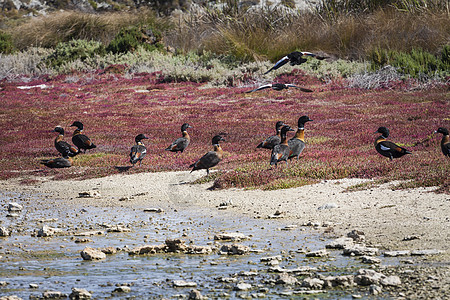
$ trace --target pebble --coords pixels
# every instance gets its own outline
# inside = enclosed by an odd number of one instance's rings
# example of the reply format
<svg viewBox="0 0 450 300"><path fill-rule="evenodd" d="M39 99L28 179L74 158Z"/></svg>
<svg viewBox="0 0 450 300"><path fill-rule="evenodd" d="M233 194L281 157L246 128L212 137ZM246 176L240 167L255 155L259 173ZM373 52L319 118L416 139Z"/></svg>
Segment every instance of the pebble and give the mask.
<svg viewBox="0 0 450 300"><path fill-rule="evenodd" d="M193 282L189 282L182 280L174 280L172 283L174 287L197 287L197 283Z"/></svg>
<svg viewBox="0 0 450 300"><path fill-rule="evenodd" d="M373 257L369 256L362 256L361 259L362 263L371 264L380 264L381 262L382 261L378 258Z"/></svg>
<svg viewBox="0 0 450 300"><path fill-rule="evenodd" d="M249 253L250 249L248 246L238 244L234 244L232 245L223 245L220 249L220 253L224 254L233 255L243 255Z"/></svg>
<svg viewBox="0 0 450 300"><path fill-rule="evenodd" d="M354 245L354 241L352 238L346 237L341 237L339 238L334 240L328 243L325 247L331 249L343 249L352 247Z"/></svg>
<svg viewBox="0 0 450 300"><path fill-rule="evenodd" d="M165 212L164 211L163 209L159 208L146 208L142 211L146 212L161 213Z"/></svg>
<svg viewBox="0 0 450 300"><path fill-rule="evenodd" d="M222 233L214 236L214 240L219 240L232 241L236 241L247 240L251 238L247 236L242 233Z"/></svg>
<svg viewBox="0 0 450 300"><path fill-rule="evenodd" d="M100 193L101 192L97 191L91 190L93 191L88 191L80 192L78 196L80 198L97 198L101 197Z"/></svg>
<svg viewBox="0 0 450 300"><path fill-rule="evenodd" d="M234 290L239 291L246 291L252 289L252 285L247 283L238 283L234 288Z"/></svg>
<svg viewBox="0 0 450 300"><path fill-rule="evenodd" d="M325 257L329 255L328 251L325 249L319 249L321 250L313 251L309 252L304 255L307 257Z"/></svg>
<svg viewBox="0 0 450 300"><path fill-rule="evenodd" d="M99 250L94 248L88 247L85 248L85 249L80 252L82 253L80 253L84 261L85 260L100 260L106 258L106 254Z"/></svg>
<svg viewBox="0 0 450 300"><path fill-rule="evenodd" d="M411 251L407 250L400 250L396 251L385 251L383 256L390 257L407 256L411 254Z"/></svg>
<svg viewBox="0 0 450 300"><path fill-rule="evenodd" d="M0 237L6 237L11 235L10 231L5 227L0 227Z"/></svg>
<svg viewBox="0 0 450 300"><path fill-rule="evenodd" d="M72 288L72 291L70 295L69 293L69 298L73 300L91 299L92 298L92 294L85 289L81 288Z"/></svg>
<svg viewBox="0 0 450 300"><path fill-rule="evenodd" d="M325 210L337 208L340 207L335 203L329 203L325 204L319 207L318 210Z"/></svg>
<svg viewBox="0 0 450 300"><path fill-rule="evenodd" d="M360 244L355 244L353 247L347 248L343 250L343 255L356 256L374 256L378 255L379 251L379 249L378 248L366 247Z"/></svg>
<svg viewBox="0 0 450 300"><path fill-rule="evenodd" d="M15 202L10 202L8 205L8 210L9 212L13 212L22 211L23 210L23 206Z"/></svg>
<svg viewBox="0 0 450 300"><path fill-rule="evenodd" d="M411 251L411 255L416 256L434 255L436 255L444 253L444 251L435 249L430 249L426 250L417 250Z"/></svg>
<svg viewBox="0 0 450 300"><path fill-rule="evenodd" d="M128 286L119 286L114 289L113 293L127 293L131 292L131 288Z"/></svg>
<svg viewBox="0 0 450 300"><path fill-rule="evenodd" d="M37 231L37 236L40 237L49 237L63 233L63 230L58 228L53 228L46 225L45 224L42 228Z"/></svg>

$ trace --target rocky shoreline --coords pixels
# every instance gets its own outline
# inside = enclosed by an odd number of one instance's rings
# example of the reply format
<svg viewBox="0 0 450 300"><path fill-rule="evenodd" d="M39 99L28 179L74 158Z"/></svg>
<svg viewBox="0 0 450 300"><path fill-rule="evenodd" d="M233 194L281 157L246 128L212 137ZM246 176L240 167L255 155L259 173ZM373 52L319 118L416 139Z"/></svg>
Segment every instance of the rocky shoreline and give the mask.
<svg viewBox="0 0 450 300"><path fill-rule="evenodd" d="M320 298L337 291L349 292L352 298L376 297L402 299L444 299L450 289L450 270L448 257L448 195L433 194L431 190L393 191L385 186L357 192L347 192L348 188L357 184L359 180L350 180L343 182L325 182L312 186L273 192L232 190L218 191L209 191L206 185L187 185L199 176L184 172L126 175L81 181L56 182L40 179L37 185L24 186L18 181L0 182L1 189L8 193L39 194L50 200L47 208L75 207L81 209L74 222L54 227L50 225L58 219L51 216L37 220L38 227L33 230L30 226L5 226L4 222L0 222L0 235L5 239L31 234L34 238L51 239L55 237L71 237L71 243L82 245L108 234L126 235L138 231L142 223L103 223L98 226L87 225L91 215L82 216L85 205L109 210L115 207L118 211L135 207L147 214L162 216L176 211L206 207L211 217L240 216L280 224L280 233L295 230L309 230L326 239L324 246L318 249L287 249L279 255L261 257L255 268L242 267L242 271L215 279L217 285L221 287L223 297L255 298L275 295L281 299L311 295ZM234 232L224 232L214 235L208 245L195 245L195 241L187 242L188 234L180 234L180 238L166 238L163 243L151 243L151 238L144 235L144 243L128 247L118 247L113 244L103 247L85 246L78 256L85 261L103 261L115 256L125 254L131 257L162 255L201 255L207 261L211 257L249 256L265 251L248 246L256 237ZM163 284L170 288L184 289L178 298L205 299L211 294L198 282L181 279L175 279ZM39 210L39 205L30 198L6 199L4 210L9 219L15 219L27 212ZM409 224L407 214L397 214L398 208L408 209L409 200L415 204L411 211L431 217L427 219L419 215L430 228L442 226L439 233L432 230L425 232ZM97 298L87 290L73 287L71 293L59 291L45 291L34 299L57 298L84 299ZM328 263L341 257L350 257L357 265L346 267L332 274ZM111 293L117 295L132 293L136 288L126 283L111 286ZM15 250L1 247L0 252L0 262L5 260ZM290 264L291 257L301 255L306 261L306 265ZM300 206L298 200L316 196L313 204ZM365 214L371 210L368 201L382 211L381 215ZM5 280L0 282L0 292L7 289L11 282ZM367 219L359 218L346 219L348 213L356 216L367 215ZM307 262L321 262L324 266L314 267ZM384 231L387 227L378 225L388 221L391 231ZM20 299L9 294L0 299ZM283 201L274 201L281 193ZM210 265L220 264L216 258ZM385 214L392 209L390 217ZM58 199L58 203L52 203L53 199ZM439 213L429 214L439 209ZM423 204L428 210L421 209Z"/></svg>

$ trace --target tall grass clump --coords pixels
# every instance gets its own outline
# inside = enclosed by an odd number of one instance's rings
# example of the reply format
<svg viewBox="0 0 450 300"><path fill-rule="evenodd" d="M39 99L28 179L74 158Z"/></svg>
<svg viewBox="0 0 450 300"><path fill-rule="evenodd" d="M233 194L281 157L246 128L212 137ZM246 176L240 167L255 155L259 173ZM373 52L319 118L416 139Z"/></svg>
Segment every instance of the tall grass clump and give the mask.
<svg viewBox="0 0 450 300"><path fill-rule="evenodd" d="M146 50L151 51L163 48L161 32L160 33L157 29L145 26L131 26L126 28L121 29L119 32L106 48L107 51L114 53L123 53L135 51L138 47L142 47Z"/></svg>
<svg viewBox="0 0 450 300"><path fill-rule="evenodd" d="M390 65L396 68L400 73L409 75L416 78L423 76L429 76L427 77L437 76L445 78L445 77L450 76L450 45L445 45L442 49L440 55L435 55L422 49L413 49L408 53L397 51L381 49L376 49L372 52L371 59L371 68L374 70L381 68L387 65Z"/></svg>
<svg viewBox="0 0 450 300"><path fill-rule="evenodd" d="M0 53L5 54L9 54L13 52L14 48L12 40L12 36L6 32L0 31Z"/></svg>
<svg viewBox="0 0 450 300"><path fill-rule="evenodd" d="M92 40L100 42L107 46L122 29L130 26L147 25L164 28L168 23L164 22L157 18L153 12L142 8L138 13L128 12L97 14L93 14L71 11L58 12L32 19L25 23L9 30L13 38L14 44L20 51L31 46L47 47L48 48L53 47L62 42L68 42L72 40Z"/></svg>

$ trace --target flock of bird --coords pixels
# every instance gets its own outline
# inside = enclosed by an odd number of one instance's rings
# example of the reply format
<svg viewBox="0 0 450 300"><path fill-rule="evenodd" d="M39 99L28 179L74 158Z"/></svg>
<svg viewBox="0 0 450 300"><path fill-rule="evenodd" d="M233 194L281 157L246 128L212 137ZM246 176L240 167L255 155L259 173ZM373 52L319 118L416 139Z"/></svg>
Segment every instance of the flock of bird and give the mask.
<svg viewBox="0 0 450 300"><path fill-rule="evenodd" d="M276 122L275 126L276 134L269 137L256 146L259 148L271 149L270 165L276 165L280 162L284 162L288 165L288 159L296 158L298 160L300 155L305 148L304 126L307 122L314 121L307 116L301 116L298 120L298 127L295 135L291 139L287 140L287 133L295 130L281 121ZM72 136L72 141L75 146L72 146L64 140L64 129L59 125L53 130L59 134L55 139L54 143L56 150L60 153L62 157L46 160L41 160L41 163L50 168L62 168L71 167L73 163L72 157L97 147L83 132L84 127L81 122L75 121L71 126L76 128ZM389 137L389 130L385 127L379 127L375 133L382 134L376 138L374 143L376 151L383 156L387 157L391 160L412 153L408 150L386 139ZM188 167L192 168L191 172L203 169L209 174L209 169L217 165L223 159L223 150L219 142L226 141L222 136L217 135L212 138L213 151L212 149ZM320 60L327 58L310 52L292 52L278 61L275 65L264 74L277 69L289 62L292 65L298 65L307 61L303 56L310 56ZM133 166L137 163L140 165L147 152L145 145L142 140L149 138L143 134L140 134L135 137L135 142L130 151L130 162ZM183 153L190 143L190 138L187 129L192 127L187 123L184 123L181 127L182 136L173 141L165 150L167 151ZM304 92L312 92L312 90L301 87L291 84L285 84L276 83L272 84L266 84L255 89L246 92L248 93L270 88L277 90L281 90L289 88L297 88ZM441 142L441 150L446 157L450 157L450 142L449 133L446 128L441 127L434 133L441 133L443 136Z"/></svg>
<svg viewBox="0 0 450 300"><path fill-rule="evenodd" d="M295 135L291 139L287 140L287 133L294 130L288 125L281 121L276 122L275 127L276 134L268 137L256 146L256 148L263 148L271 150L270 165L276 165L280 162L284 162L288 165L288 159L296 158L298 160L306 145L305 140L304 129L306 122L314 121L307 116L301 116L298 120L298 127ZM64 130L61 126L57 126L53 131L59 133L54 142L55 147L62 157L46 160L41 160L41 163L50 168L64 168L71 167L73 163L72 157L87 151L85 150L96 148L96 145L83 132L84 127L81 122L77 121L70 125L77 127L73 133L72 137L72 141L75 146L72 146L64 140ZM413 153L386 139L389 137L389 130L385 127L379 127L375 133L380 133L381 135L375 139L374 145L377 152L383 156L387 157L391 160ZM226 140L220 135L215 135L212 139L213 150L208 152L195 162L189 166L192 172L196 170L206 169L208 175L209 169L217 165L223 159L223 150L219 143ZM147 152L147 150L142 140L149 138L143 134L138 134L135 138L135 145L132 146L130 152L130 163L134 166L137 162L140 166ZM165 150L167 151L183 153L190 143L190 138L187 129L192 127L187 123L184 123L181 127L182 136L173 141ZM449 132L446 128L440 127L434 132L443 134L441 141L441 150L445 156L450 157L450 141Z"/></svg>

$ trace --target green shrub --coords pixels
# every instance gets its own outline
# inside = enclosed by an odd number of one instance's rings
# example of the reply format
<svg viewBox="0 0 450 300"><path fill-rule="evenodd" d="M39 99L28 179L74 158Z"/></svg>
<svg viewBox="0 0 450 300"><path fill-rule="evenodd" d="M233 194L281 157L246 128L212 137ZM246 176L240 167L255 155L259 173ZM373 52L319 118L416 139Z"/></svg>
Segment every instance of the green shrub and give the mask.
<svg viewBox="0 0 450 300"><path fill-rule="evenodd" d="M47 57L44 61L46 65L53 68L57 68L61 66L66 63L74 61L78 59L82 61L86 60L86 59L95 57L96 55L100 55L100 56L105 54L105 47L99 42L94 41L78 40L72 40L74 41L60 43L57 45L53 53Z"/></svg>
<svg viewBox="0 0 450 300"><path fill-rule="evenodd" d="M11 35L8 34L1 31L0 32L0 53L7 54L9 54L13 52L14 48Z"/></svg>
<svg viewBox="0 0 450 300"><path fill-rule="evenodd" d="M443 77L450 75L450 44L443 47L440 57L421 49L412 49L409 53L382 49L376 49L370 54L371 70L378 70L386 65L390 65L396 68L401 73L416 78L424 75L429 76L433 76L437 75Z"/></svg>
<svg viewBox="0 0 450 300"><path fill-rule="evenodd" d="M147 26L131 26L133 27L124 28L120 30L120 31L110 43L107 47L107 51L114 53L122 53L131 52L135 51L138 47L142 47L146 50L151 51L162 48L163 46L161 42L162 36L160 32L154 28L151 28Z"/></svg>

